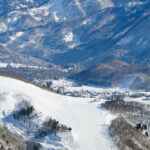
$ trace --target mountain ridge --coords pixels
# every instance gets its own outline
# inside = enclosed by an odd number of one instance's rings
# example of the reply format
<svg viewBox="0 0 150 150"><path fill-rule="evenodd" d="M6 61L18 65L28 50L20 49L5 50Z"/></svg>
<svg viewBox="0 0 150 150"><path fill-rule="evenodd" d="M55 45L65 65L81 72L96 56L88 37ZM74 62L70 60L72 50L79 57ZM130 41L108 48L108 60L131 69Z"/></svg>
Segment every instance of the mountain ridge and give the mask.
<svg viewBox="0 0 150 150"><path fill-rule="evenodd" d="M103 86L112 86L112 87L116 86L120 86L124 84L131 83L125 88L140 89L145 90L149 90L150 76L149 78L150 72L150 66L148 65L143 64L139 65L135 65L129 64L119 60L113 59L110 61L98 64L97 65L92 67L89 69L83 71L72 76L70 76L71 79L75 79L77 81L82 84L90 84L88 83L97 84Z"/></svg>

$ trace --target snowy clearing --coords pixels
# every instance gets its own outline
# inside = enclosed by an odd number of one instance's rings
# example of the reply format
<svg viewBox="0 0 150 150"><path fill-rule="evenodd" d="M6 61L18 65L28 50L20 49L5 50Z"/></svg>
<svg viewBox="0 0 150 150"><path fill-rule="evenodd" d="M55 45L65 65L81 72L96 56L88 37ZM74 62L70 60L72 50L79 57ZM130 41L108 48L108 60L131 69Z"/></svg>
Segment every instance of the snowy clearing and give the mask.
<svg viewBox="0 0 150 150"><path fill-rule="evenodd" d="M16 95L21 95L30 101L38 112L42 112L42 119L46 118L47 116L51 116L60 122L72 128L73 143L70 149L83 150L98 150L102 149L104 150L108 150L112 149L113 150L117 149L111 136L109 132L109 126L114 116L113 116L101 108L98 108L98 104L93 102L91 98L76 98L59 95L46 91L31 84L27 83L14 79L4 77L0 77L0 120L4 121L7 116L13 111L14 107L17 102ZM9 128L14 132L18 132L18 134L25 134L20 132L16 129L10 128L11 124L7 124L6 122L2 122ZM45 138L45 143L40 143L45 146L48 142ZM70 146L65 146L68 147Z"/></svg>

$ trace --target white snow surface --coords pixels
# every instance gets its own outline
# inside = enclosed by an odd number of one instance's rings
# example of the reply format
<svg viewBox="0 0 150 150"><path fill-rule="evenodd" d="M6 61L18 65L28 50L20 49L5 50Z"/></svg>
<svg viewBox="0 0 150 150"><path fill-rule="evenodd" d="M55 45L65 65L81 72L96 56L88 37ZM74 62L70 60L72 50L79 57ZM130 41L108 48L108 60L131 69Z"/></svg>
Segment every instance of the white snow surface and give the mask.
<svg viewBox="0 0 150 150"><path fill-rule="evenodd" d="M91 98L78 98L66 96L59 95L42 89L31 84L11 78L5 77L0 76L0 120L2 120L12 112L16 103L17 103L16 95L21 95L26 97L38 112L42 112L42 119L44 120L47 116L51 116L53 118L57 120L61 123L66 125L72 128L73 141L73 145L67 149L86 150L113 150L117 149L111 136L109 132L109 126L111 122L115 117L103 109L99 107L99 103L93 102ZM18 132L18 130L13 130L12 125L7 126L14 132ZM17 134L23 134L22 132ZM46 144L47 143L45 139ZM45 143L40 143L43 144Z"/></svg>
<svg viewBox="0 0 150 150"><path fill-rule="evenodd" d="M40 69L48 70L49 69L45 67L41 67L32 65L21 64L17 63L8 63L0 62L0 68L5 68L9 66L11 66L13 68L27 68Z"/></svg>
<svg viewBox="0 0 150 150"><path fill-rule="evenodd" d="M9 43L10 42L11 43L15 40L20 37L24 34L22 31L17 32L15 35L9 37L10 39Z"/></svg>
<svg viewBox="0 0 150 150"><path fill-rule="evenodd" d="M7 31L7 27L5 23L4 22L0 22L0 34L6 32Z"/></svg>
<svg viewBox="0 0 150 150"><path fill-rule="evenodd" d="M63 39L66 43L67 42L73 41L73 33L71 32L67 32L69 33L63 33L65 34Z"/></svg>

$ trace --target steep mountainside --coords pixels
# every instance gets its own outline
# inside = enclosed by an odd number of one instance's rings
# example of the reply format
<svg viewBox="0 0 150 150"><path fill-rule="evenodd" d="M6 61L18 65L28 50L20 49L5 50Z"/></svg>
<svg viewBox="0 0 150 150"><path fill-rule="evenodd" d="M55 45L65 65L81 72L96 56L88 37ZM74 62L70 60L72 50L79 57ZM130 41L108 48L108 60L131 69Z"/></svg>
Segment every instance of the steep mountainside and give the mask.
<svg viewBox="0 0 150 150"><path fill-rule="evenodd" d="M150 2L147 0L119 0L121 1L109 0L57 0L53 1L49 0L24 0L20 1L16 0L12 1L10 0L0 1L0 44L11 51L19 53L23 55L34 57L47 62L58 64L69 64L67 63L79 64L87 67L109 59L116 57L130 63L149 63L148 58L149 54L148 50L150 37L149 30L149 12ZM1 62L4 58L0 58Z"/></svg>
<svg viewBox="0 0 150 150"><path fill-rule="evenodd" d="M113 59L113 60L103 63L101 63L91 68L81 72L70 77L72 78L83 84L91 83L93 84L97 84L103 86L117 86L133 88L138 89L149 90L150 88L149 84L150 82L150 66L148 65L131 65L125 62L119 60Z"/></svg>

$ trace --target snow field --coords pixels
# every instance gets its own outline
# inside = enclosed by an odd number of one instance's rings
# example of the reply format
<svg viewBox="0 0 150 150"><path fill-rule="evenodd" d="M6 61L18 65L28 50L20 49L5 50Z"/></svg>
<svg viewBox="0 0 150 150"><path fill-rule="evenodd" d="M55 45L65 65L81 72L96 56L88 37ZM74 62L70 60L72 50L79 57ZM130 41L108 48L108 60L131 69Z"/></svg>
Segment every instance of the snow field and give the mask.
<svg viewBox="0 0 150 150"><path fill-rule="evenodd" d="M109 130L109 125L114 116L110 114L101 108L99 108L97 103L93 103L91 98L77 98L59 95L46 91L31 84L27 83L14 79L4 77L0 77L0 120L3 120L7 115L13 111L15 104L20 99L16 98L18 95L24 99L28 99L37 111L42 113L42 120L44 120L48 115L55 119L59 121L59 122L72 128L73 142L73 146L69 149L84 150L108 150L113 149L113 150L117 149L110 135ZM43 145L49 142L48 141L44 141L46 142Z"/></svg>

